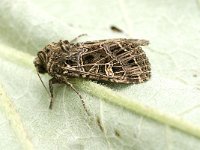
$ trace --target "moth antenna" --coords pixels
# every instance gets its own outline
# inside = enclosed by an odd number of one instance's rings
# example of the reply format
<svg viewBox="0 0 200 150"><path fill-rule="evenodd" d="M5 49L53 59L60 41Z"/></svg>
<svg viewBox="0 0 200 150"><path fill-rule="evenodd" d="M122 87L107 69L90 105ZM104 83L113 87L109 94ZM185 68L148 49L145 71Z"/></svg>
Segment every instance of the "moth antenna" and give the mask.
<svg viewBox="0 0 200 150"><path fill-rule="evenodd" d="M70 43L73 43L77 41L80 37L87 36L87 34L80 34L80 35L70 41Z"/></svg>
<svg viewBox="0 0 200 150"><path fill-rule="evenodd" d="M41 78L38 72L37 73L37 74L41 82L49 96L50 96L50 94L47 88Z"/></svg>

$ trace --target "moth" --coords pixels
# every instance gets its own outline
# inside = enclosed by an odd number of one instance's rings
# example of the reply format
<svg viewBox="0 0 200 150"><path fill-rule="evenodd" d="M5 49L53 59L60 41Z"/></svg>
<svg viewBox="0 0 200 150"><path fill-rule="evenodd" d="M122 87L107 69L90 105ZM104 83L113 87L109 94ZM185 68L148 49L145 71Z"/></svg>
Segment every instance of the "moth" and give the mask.
<svg viewBox="0 0 200 150"><path fill-rule="evenodd" d="M42 50L37 53L37 56L34 61L34 64L38 73L42 74L47 73L52 77L49 81L49 88L51 99L50 103L49 108L52 109L53 101L53 84L66 84L70 86L79 96L82 101L83 105L86 110L85 104L80 94L68 80L70 78L85 78L93 80L101 81L105 81L117 83L128 84L135 84L144 82L150 79L151 75L151 69L149 61L146 55L142 49L142 46L145 46L149 44L149 41L141 39L130 39L121 38L117 39L111 39L101 40L82 42L73 42L77 40L75 39L70 42L67 40L61 40L58 42L53 42L44 47Z"/></svg>

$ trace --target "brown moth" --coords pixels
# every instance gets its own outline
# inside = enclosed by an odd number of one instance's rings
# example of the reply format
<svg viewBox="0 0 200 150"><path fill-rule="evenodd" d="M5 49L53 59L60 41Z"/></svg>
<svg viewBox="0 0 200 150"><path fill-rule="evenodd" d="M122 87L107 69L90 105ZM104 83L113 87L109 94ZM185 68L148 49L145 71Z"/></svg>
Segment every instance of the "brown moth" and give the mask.
<svg viewBox="0 0 200 150"><path fill-rule="evenodd" d="M151 69L149 61L146 55L142 49L142 46L146 46L150 43L146 40L132 39L127 39L109 39L103 40L82 42L78 43L70 42L66 40L62 41L62 40L56 43L54 42L46 46L40 51L37 54L37 56L34 61L34 64L37 70L37 72L42 74L47 73L53 78L49 80L49 88L51 99L49 108L52 109L53 99L53 84L67 84L78 94L82 101L83 105L86 111L84 102L81 96L71 83L67 80L70 78L85 78L95 80L107 81L111 82L128 84L133 83L141 83L150 79L151 73Z"/></svg>

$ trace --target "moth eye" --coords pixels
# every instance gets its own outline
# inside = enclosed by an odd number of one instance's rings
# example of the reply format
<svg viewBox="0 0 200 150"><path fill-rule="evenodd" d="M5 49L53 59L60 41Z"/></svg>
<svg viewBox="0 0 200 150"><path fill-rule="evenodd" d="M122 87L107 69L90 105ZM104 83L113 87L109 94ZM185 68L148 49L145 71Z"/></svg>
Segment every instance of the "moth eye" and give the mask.
<svg viewBox="0 0 200 150"><path fill-rule="evenodd" d="M42 74L47 72L44 66L43 65L39 65L38 67L37 65L37 69L39 73L43 73Z"/></svg>

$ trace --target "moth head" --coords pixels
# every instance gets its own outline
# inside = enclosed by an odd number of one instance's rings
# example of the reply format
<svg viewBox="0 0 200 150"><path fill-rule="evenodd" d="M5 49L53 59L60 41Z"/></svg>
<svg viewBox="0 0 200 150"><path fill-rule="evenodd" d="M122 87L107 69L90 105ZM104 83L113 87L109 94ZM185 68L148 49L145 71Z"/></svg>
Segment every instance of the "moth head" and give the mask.
<svg viewBox="0 0 200 150"><path fill-rule="evenodd" d="M47 73L46 63L47 65L46 59L47 61L46 55L44 51L39 51L37 54L37 56L34 61L34 64L36 68L38 73L43 73L41 74Z"/></svg>

